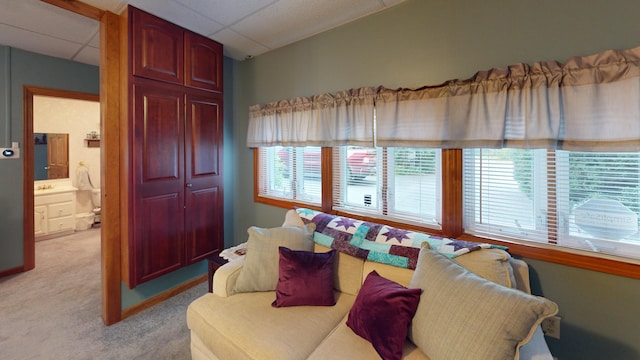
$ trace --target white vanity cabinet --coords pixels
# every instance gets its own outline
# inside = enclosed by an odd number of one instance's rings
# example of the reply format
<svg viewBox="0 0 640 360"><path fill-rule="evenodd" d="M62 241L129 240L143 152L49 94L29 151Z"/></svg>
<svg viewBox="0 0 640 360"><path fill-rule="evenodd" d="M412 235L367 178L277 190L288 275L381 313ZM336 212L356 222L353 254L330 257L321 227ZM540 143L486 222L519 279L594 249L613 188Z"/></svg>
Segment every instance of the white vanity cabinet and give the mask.
<svg viewBox="0 0 640 360"><path fill-rule="evenodd" d="M65 189L44 191L40 193L36 192L34 199L34 221L35 235L38 239L49 238L66 235L74 232L75 228L76 206L76 188L72 190L63 190Z"/></svg>

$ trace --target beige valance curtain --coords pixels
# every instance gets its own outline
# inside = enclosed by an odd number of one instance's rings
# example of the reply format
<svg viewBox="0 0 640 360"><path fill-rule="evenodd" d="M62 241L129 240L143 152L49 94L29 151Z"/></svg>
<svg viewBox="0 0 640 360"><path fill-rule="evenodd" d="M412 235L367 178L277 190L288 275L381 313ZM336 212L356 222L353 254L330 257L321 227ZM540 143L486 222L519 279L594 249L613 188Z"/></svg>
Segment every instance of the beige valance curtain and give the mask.
<svg viewBox="0 0 640 360"><path fill-rule="evenodd" d="M302 100L298 99L287 101L286 109L299 114L283 116L270 109L283 102L251 107L248 146L287 145L312 145L331 146L348 144L372 146L452 148L504 147L607 151L640 151L640 47L624 51L610 50L591 56L571 58L563 64L554 61L512 65L506 68L478 72L470 79L449 81L437 86L427 86L417 89L387 89L383 87L355 89L333 95L325 94ZM305 102L304 111L297 110L297 102ZM375 107L375 123L373 117Z"/></svg>
<svg viewBox="0 0 640 360"><path fill-rule="evenodd" d="M333 94L323 94L314 96L310 98L298 98L271 103L264 105L255 105L250 107L247 143L248 147L272 146L276 145L289 146L338 146L343 145L374 146L374 101L377 92L377 88L361 88L343 91Z"/></svg>

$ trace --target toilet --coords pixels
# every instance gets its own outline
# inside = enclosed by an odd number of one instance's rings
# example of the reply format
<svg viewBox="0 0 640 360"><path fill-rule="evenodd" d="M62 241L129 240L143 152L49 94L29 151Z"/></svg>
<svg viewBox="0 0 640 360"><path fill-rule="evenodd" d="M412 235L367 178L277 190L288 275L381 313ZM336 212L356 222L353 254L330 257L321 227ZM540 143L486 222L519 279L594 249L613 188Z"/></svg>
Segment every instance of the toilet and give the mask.
<svg viewBox="0 0 640 360"><path fill-rule="evenodd" d="M93 212L88 212L86 213L80 213L76 214L76 225L75 230L77 231L86 230L90 229L93 225L95 216Z"/></svg>
<svg viewBox="0 0 640 360"><path fill-rule="evenodd" d="M95 188L91 190L92 202L94 207L93 211L94 217L94 224L95 224L99 225L101 221L100 219L101 209L101 189L99 188Z"/></svg>
<svg viewBox="0 0 640 360"><path fill-rule="evenodd" d="M76 231L87 230L95 226L100 226L101 202L101 192L99 188L97 189L91 189L91 196L93 208L92 212L80 213L76 214Z"/></svg>

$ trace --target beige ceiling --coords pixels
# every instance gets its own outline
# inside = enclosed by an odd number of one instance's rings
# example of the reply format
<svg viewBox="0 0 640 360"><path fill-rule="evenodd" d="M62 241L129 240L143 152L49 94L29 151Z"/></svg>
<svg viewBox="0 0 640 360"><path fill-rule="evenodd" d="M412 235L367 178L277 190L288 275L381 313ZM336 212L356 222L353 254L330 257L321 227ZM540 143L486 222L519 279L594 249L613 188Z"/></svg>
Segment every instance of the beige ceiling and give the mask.
<svg viewBox="0 0 640 360"><path fill-rule="evenodd" d="M237 60L243 60L250 56L256 56L401 3L406 0L83 0L86 4L118 14L129 4L133 5L188 29L216 40L225 46L225 55ZM33 52L95 65L99 65L99 26L98 22L37 0L0 0L0 44Z"/></svg>

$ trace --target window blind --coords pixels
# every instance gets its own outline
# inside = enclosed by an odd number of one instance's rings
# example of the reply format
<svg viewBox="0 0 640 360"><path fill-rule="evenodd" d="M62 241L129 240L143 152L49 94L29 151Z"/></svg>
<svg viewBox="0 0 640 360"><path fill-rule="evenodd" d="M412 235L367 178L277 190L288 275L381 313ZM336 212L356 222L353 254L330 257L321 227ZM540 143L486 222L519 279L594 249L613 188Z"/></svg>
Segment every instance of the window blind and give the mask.
<svg viewBox="0 0 640 360"><path fill-rule="evenodd" d="M638 215L640 211L640 153L578 152L556 150L488 149L466 149L464 153L464 224L467 232L480 236L540 242L584 250L640 259L640 237L638 233Z"/></svg>
<svg viewBox="0 0 640 360"><path fill-rule="evenodd" d="M304 202L314 204L321 204L321 159L319 147L293 147L274 146L259 148L259 159L258 190L259 196L263 196Z"/></svg>
<svg viewBox="0 0 640 360"><path fill-rule="evenodd" d="M363 148L347 146L334 148L333 154L334 174L333 184L334 204L335 209L362 213L392 220L409 222L438 228L441 217L441 162L439 149L411 148Z"/></svg>

